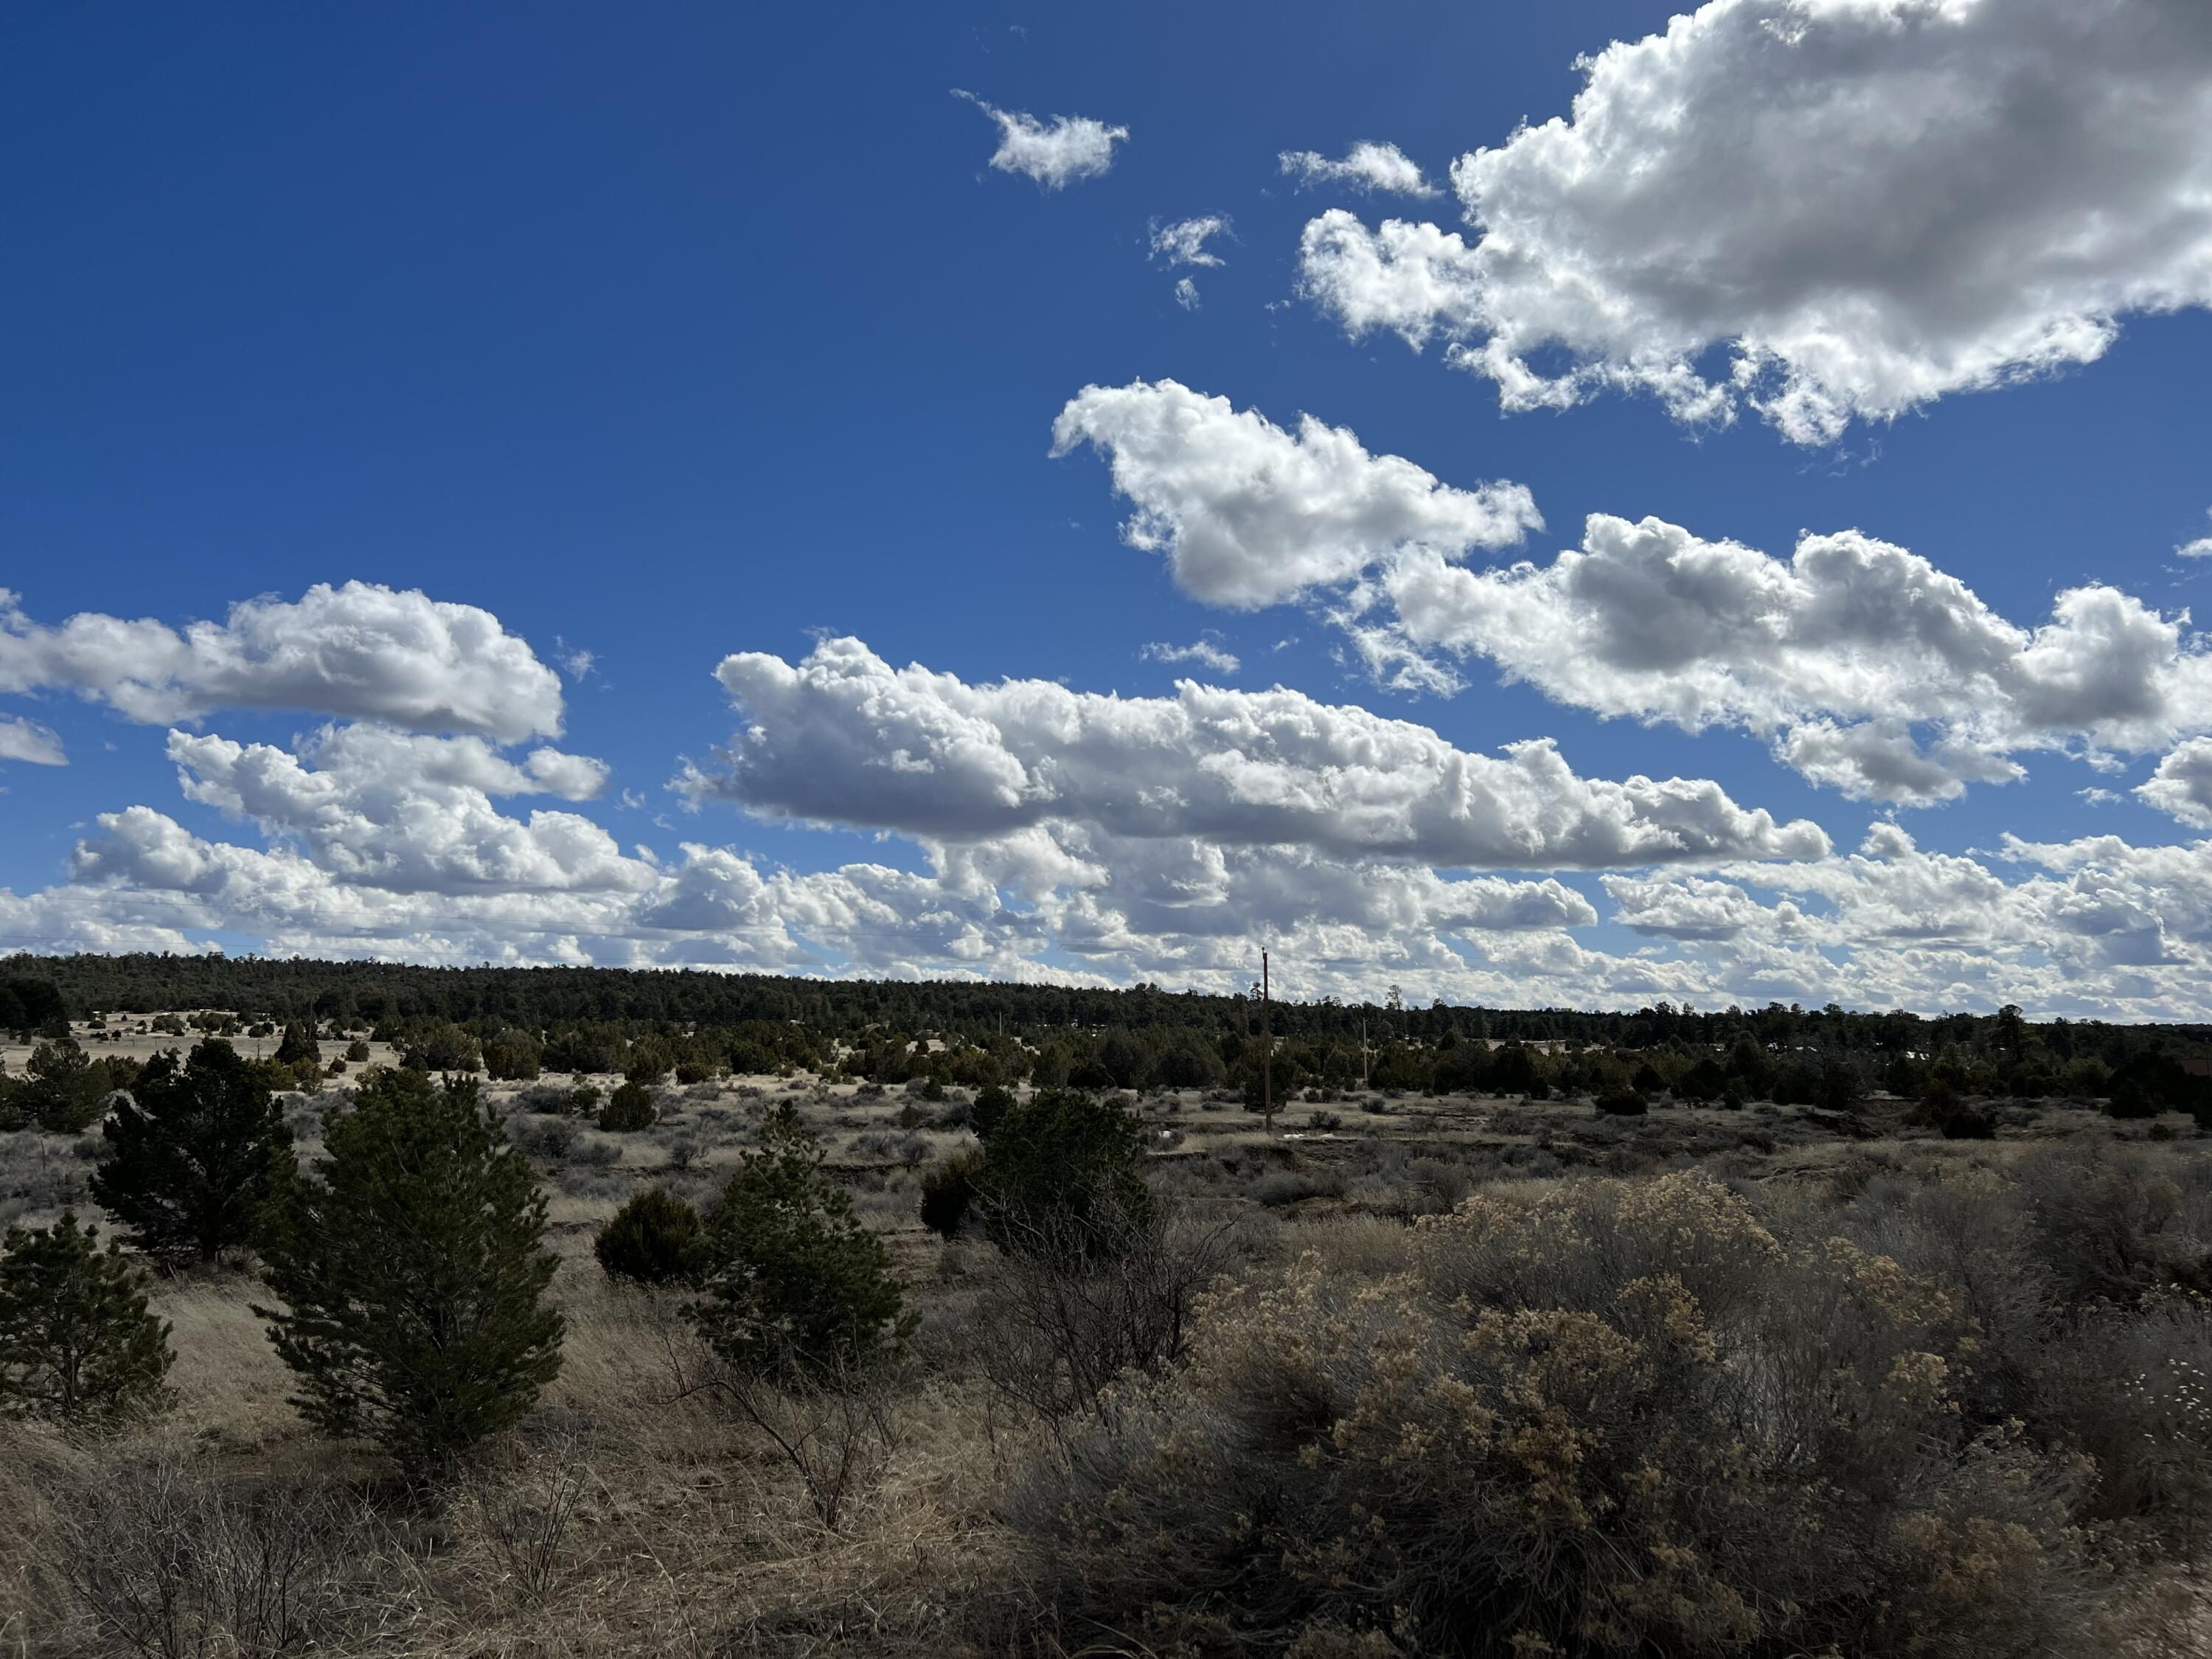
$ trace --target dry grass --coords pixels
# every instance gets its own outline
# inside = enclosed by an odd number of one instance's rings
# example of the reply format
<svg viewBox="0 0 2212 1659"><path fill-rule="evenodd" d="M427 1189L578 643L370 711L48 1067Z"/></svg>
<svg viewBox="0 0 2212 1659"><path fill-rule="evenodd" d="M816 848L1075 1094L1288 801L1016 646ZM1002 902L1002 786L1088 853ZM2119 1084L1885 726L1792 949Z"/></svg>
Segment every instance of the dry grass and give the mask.
<svg viewBox="0 0 2212 1659"><path fill-rule="evenodd" d="M908 1096L755 1077L665 1091L661 1124L617 1137L580 1125L574 1146L613 1143L616 1158L540 1152L562 1266L553 1292L568 1321L562 1371L523 1430L489 1449L441 1508L405 1501L369 1452L319 1440L284 1403L290 1384L249 1309L255 1282L235 1272L163 1282L154 1301L174 1328L179 1407L165 1423L99 1446L66 1447L30 1429L0 1429L0 1656L127 1651L89 1621L62 1571L86 1504L168 1469L177 1527L210 1528L236 1560L255 1533L223 1494L279 1490L360 1505L368 1518L322 1611L317 1651L359 1656L926 1655L1077 1652L1095 1636L1059 1577L1051 1524L1006 1520L1009 1492L1030 1489L1053 1437L994 1400L974 1348L1002 1277L997 1254L971 1238L944 1243L919 1227L910 1143L942 1159L974 1143L966 1131L900 1121ZM1846 1141L1801 1110L1660 1109L1629 1124L1597 1119L1582 1103L1360 1098L1288 1106L1271 1141L1240 1105L1187 1094L1146 1097L1138 1109L1174 1134L1154 1161L1161 1188L1213 1214L1246 1214L1237 1272L1256 1288L1276 1285L1302 1257L1328 1294L1355 1297L1413 1271L1412 1216L1439 1213L1472 1194L1497 1214L1541 1206L1567 1174L1644 1181L1694 1164L1744 1194L1790 1259L1805 1261L1834 1236L1960 1296L1990 1347L2095 1391L2095 1358L2125 1352L2144 1373L2197 1352L2198 1326L2094 1331L2062 1355L2048 1340L2049 1277L2089 1271L2058 1244L2086 1231L2115 1242L2122 1259L2094 1264L2116 1295L2182 1295L2212 1251L2212 1171L2191 1139L2153 1145L2152 1127L2057 1108L2003 1127L1994 1143L1948 1143L1905 1124L1902 1104L1869 1107L1870 1139ZM830 1531L768 1437L706 1395L678 1399L669 1345L681 1337L675 1297L609 1285L589 1258L590 1235L640 1183L663 1182L702 1202L752 1138L767 1101L796 1096L866 1218L884 1235L924 1320L917 1365L898 1397L896 1447ZM2106 1605L2077 1586L2081 1617L2102 1621L2090 1652L2211 1653L2188 1543L2113 1533L2082 1545L2129 1588ZM0 1205L27 1222L51 1218L89 1167L68 1142L0 1135ZM2194 1428L2170 1388L2112 1407L2090 1435L2160 1437L2171 1453ZM1202 1619L1181 1630L1192 1651L1284 1652L1296 1632L1222 1647ZM1410 1651L1312 1632L1300 1654ZM345 1091L342 1079L298 1109L303 1140ZM1149 1595L1133 1577L1119 1592L1132 1629ZM520 1109L519 1087L488 1091L501 1109Z"/></svg>

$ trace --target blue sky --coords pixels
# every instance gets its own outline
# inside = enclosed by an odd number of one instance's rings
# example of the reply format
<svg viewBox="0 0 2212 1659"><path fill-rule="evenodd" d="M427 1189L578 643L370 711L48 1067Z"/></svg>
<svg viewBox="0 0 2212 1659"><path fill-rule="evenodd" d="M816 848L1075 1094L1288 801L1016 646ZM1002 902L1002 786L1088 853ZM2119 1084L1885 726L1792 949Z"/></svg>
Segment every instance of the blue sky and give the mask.
<svg viewBox="0 0 2212 1659"><path fill-rule="evenodd" d="M349 720L448 740L472 728L354 696L238 690L120 708L103 672L0 661L0 714L66 764L0 762L0 948L258 947L430 958L727 962L799 971L1021 973L1237 983L1262 934L1315 993L1402 982L1424 994L1494 1001L1791 999L2203 1012L2212 974L2199 963L2210 878L2186 850L2211 818L2188 745L2209 731L2188 626L2155 715L1976 729L1974 777L1902 800L1782 762L1784 732L1884 714L1795 697L1701 719L1581 695L1406 615L1455 689L1378 677L1343 619L1356 576L1253 609L1214 603L1128 541L1109 434L1055 457L1053 428L1084 388L1173 383L1283 432L1308 415L1453 492L1524 486L1545 527L1445 562L1474 573L1582 544L1590 514L1656 519L1786 561L1802 532L1896 544L2032 631L2086 582L2173 619L2198 605L2212 562L2175 550L2212 532L2212 233L2187 215L2199 156L2116 179L2097 143L2106 101L2152 76L2181 119L2208 94L2212 43L2173 0L2100 0L2106 38L2134 42L2084 56L2051 0L1723 0L1690 23L1705 42L1623 59L1609 96L1698 93L1663 217L1681 262L1620 289L1706 331L1683 360L1724 381L1742 340L1781 340L1764 386L1820 353L1802 343L1810 313L1856 363L1855 328L1894 344L1882 372L1831 366L1823 394L1856 401L1838 432L1796 432L1738 398L1732 420L1596 376L1567 407L1502 410L1498 387L1447 362L1571 287L1560 272L1620 268L1636 201L1609 195L1586 224L1538 160L1486 198L1560 263L1518 297L1449 254L1437 270L1475 295L1413 319L1352 308L1300 244L1325 212L1480 241L1453 160L1563 118L1586 81L1577 59L1668 27L1663 6L800 9L25 7L0 22L0 584L19 640L70 617L223 622L234 603L368 584L480 610L560 670L558 719L491 734L503 765L544 742L605 765L550 799L514 787L419 799L406 777L356 772L320 818L215 783L180 791L173 729L316 763L316 732ZM1576 777L1707 781L1741 811L1817 824L1831 850L1752 834L1656 857L1536 847L1525 863L1421 851L1365 828L1224 832L1219 814L1136 831L1097 810L957 818L869 781L963 774L875 721L882 748L822 761L819 697L763 739L776 752L716 763L745 719L713 677L734 652L798 662L838 635L973 688L1057 681L1073 692L1173 699L1178 678L1413 723L1461 752L1552 738ZM2012 258L1954 282L1948 222L1989 218L1983 246L2044 249L2089 210L1978 163L2005 153L2003 123L1945 82L1936 116L1961 133L1887 180L1884 148L1808 144L1801 170L1741 149L1788 134L1730 122L1729 111L1829 102L1821 32L1873 27L1902 72L1986 73L2079 101L2080 151L2114 218L2147 228L2068 268ZM1121 127L1109 166L1057 186L993 167L994 107ZM1396 145L1439 192L1296 187L1285 151L1340 158L1360 141ZM1849 234L1810 279L1737 197L1780 186ZM574 814L612 838L557 874L504 874L537 856L492 819ZM1107 758L1085 800L1175 788L1175 738L1148 729ZM1633 356L1595 323L1556 327L1522 361L1539 374ZM680 874L685 843L720 850L767 885L718 910ZM2010 350L2015 325L2089 319L2112 336L2092 362ZM1502 927L1468 921L1468 890L1369 910L1310 896L1491 883ZM1930 753L1987 690L1965 682L1901 712ZM830 828L786 822L811 766L854 768ZM1159 227L1215 214L1217 264L1175 265L1150 252ZM286 858L283 868L150 853L145 807L199 846ZM1874 828L1895 823L1875 895L1850 859ZM1752 22L1796 19L1793 53L1730 44ZM938 887L806 886L878 864ZM1146 657L1204 638L1235 672ZM2008 837L2077 849L2054 863L1999 856ZM1056 882L1016 828L1091 872ZM1052 743L1002 738L1039 782Z"/></svg>

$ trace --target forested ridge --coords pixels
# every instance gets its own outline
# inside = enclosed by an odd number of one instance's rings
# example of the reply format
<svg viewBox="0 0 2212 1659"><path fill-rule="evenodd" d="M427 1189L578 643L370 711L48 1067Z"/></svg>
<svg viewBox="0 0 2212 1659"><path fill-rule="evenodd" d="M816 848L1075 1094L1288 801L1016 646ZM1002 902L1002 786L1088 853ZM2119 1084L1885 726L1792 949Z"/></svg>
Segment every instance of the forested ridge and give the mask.
<svg viewBox="0 0 2212 1659"><path fill-rule="evenodd" d="M362 962L138 954L9 958L0 967L0 1024L31 1028L58 1018L217 1009L252 1024L372 1031L440 1065L485 1063L494 1075L620 1069L644 1041L699 1074L799 1066L893 1083L926 1073L969 1086L1007 1079L1094 1087L1222 1086L1275 1092L1352 1085L1506 1092L1598 1091L1641 1077L1644 1089L1837 1103L1870 1088L1915 1094L1934 1078L1972 1091L2101 1096L2133 1074L2157 1097L2181 1105L2212 1056L2212 1027L2033 1019L2010 1007L1996 1015L1864 1013L1780 1005L1702 1012L1663 1003L1627 1012L1289 1000L1170 992L1152 984L1111 989L963 981L817 981L772 975L573 967L448 969Z"/></svg>

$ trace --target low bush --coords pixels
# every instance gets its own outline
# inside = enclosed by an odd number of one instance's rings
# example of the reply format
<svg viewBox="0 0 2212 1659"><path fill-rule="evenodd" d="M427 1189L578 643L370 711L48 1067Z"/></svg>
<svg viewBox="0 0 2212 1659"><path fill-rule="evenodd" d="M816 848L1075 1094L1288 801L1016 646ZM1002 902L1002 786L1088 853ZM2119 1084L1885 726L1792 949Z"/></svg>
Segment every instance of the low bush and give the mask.
<svg viewBox="0 0 2212 1659"><path fill-rule="evenodd" d="M1309 1254L1277 1279L1228 1289L1200 1308L1188 1367L1121 1395L1114 1411L1037 1462L1009 1510L1064 1620L1162 1650L1279 1651L1301 1630L1375 1634L1377 1651L1494 1656L1641 1654L2029 1656L2078 1650L2097 1572L2079 1525L2086 1467L2011 1427L1978 1428L1957 1408L1976 1351L1962 1294L1840 1238L1796 1248L1771 1232L1742 1199L1697 1171L1646 1182L1570 1182L1523 1197L1495 1188L1413 1232L1395 1272L1350 1280Z"/></svg>
<svg viewBox="0 0 2212 1659"><path fill-rule="evenodd" d="M702 1266L700 1217L690 1204L656 1186L637 1193L598 1231L593 1242L594 1256L608 1276L652 1285L693 1282Z"/></svg>
<svg viewBox="0 0 2212 1659"><path fill-rule="evenodd" d="M1140 1173L1145 1131L1124 1108L1069 1091L1045 1089L1003 1113L983 1143L984 1162L977 1180L979 1211L988 1237L1008 1255L1067 1260L1109 1258L1149 1224L1154 1202Z"/></svg>
<svg viewBox="0 0 2212 1659"><path fill-rule="evenodd" d="M577 1122L567 1117L534 1114L512 1115L504 1121L508 1141L529 1157L556 1163L564 1160L576 1146L580 1132Z"/></svg>
<svg viewBox="0 0 2212 1659"><path fill-rule="evenodd" d="M659 1116L652 1087L633 1078L617 1086L599 1109L598 1125L604 1132L629 1133L651 1127Z"/></svg>
<svg viewBox="0 0 2212 1659"><path fill-rule="evenodd" d="M1004 1257L970 1334L976 1364L998 1397L1054 1424L1080 1413L1111 1422L1122 1386L1131 1382L1165 1377L1186 1356L1199 1297L1228 1267L1236 1241L1230 1224L1207 1222L1193 1207L1150 1195L1143 1211L1114 1230L1120 1244L1110 1255L1012 1254Z"/></svg>
<svg viewBox="0 0 2212 1659"><path fill-rule="evenodd" d="M927 1170L922 1177L919 1216L925 1226L949 1241L958 1235L969 1214L975 1194L975 1180L981 1169L981 1154L971 1149Z"/></svg>

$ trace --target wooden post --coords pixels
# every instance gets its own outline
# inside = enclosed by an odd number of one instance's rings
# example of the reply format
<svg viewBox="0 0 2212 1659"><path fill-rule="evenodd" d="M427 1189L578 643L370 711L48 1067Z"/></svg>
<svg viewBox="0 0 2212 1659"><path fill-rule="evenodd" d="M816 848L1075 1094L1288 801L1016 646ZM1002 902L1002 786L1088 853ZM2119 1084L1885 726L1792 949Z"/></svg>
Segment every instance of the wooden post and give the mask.
<svg viewBox="0 0 2212 1659"><path fill-rule="evenodd" d="M1262 950L1263 975L1262 984L1261 1037L1263 1054L1263 1132L1272 1138L1272 1044L1269 1015L1270 988L1267 951Z"/></svg>

